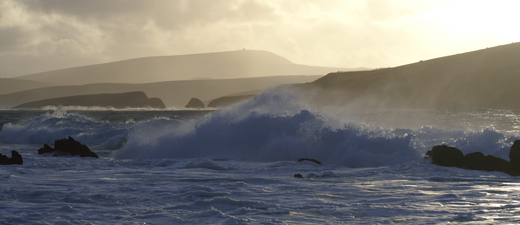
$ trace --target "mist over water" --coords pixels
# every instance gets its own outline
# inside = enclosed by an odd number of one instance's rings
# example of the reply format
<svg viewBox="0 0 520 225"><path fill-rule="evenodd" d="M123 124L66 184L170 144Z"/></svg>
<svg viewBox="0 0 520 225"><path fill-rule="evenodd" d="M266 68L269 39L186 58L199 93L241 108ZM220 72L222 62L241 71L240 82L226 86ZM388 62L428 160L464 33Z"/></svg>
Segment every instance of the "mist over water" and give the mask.
<svg viewBox="0 0 520 225"><path fill-rule="evenodd" d="M80 224L89 221L102 224L126 223L189 224L218 223L226 224L247 223L283 224L288 222L333 224L342 223L388 223L399 222L421 224L468 221L490 224L499 221L514 221L519 209L514 201L518 196L516 178L500 172L473 171L436 166L422 160L424 153L435 145L444 144L457 147L465 153L479 151L507 159L513 140L518 139L520 111L508 110L430 110L338 108L311 108L298 96L281 89L272 89L247 102L215 111L62 109L52 111L24 110L1 110L0 115L0 151L4 154L15 148L24 158L24 165L3 167L0 173L0 201L3 205L0 216L11 224L36 223L43 220L49 223ZM37 154L36 149L70 135L99 154L101 158L57 157ZM296 161L305 157L320 160L324 165ZM292 177L298 172L309 179L299 179Z"/></svg>
<svg viewBox="0 0 520 225"><path fill-rule="evenodd" d="M392 120L391 117L401 114L396 112L386 118L386 127L379 127L375 116L368 123L354 111L344 110L345 114L338 115L336 110L328 110L317 111L309 108L296 96L282 89L273 89L258 96L252 100L239 105L218 110L199 120L186 121L174 124L151 121L140 124L132 129L128 134L128 141L121 150L116 151L114 157L119 159L140 158L188 158L207 157L215 159L228 159L252 161L290 161L302 158L314 158L327 164L351 167L373 167L390 165L422 159L425 152L435 145L446 144L455 146L466 152L480 151L486 154L492 154L506 158L511 144L516 137L507 133L502 133L491 127L474 130L467 128L462 129L427 126L415 127L414 121L406 121ZM436 115L416 115L413 117L427 116L432 117ZM417 110L410 113L422 113ZM394 121L394 125L390 126L390 121Z"/></svg>
<svg viewBox="0 0 520 225"><path fill-rule="evenodd" d="M0 142L11 144L53 144L55 140L70 136L96 150L110 150L110 157L121 159L201 158L224 159L263 162L292 161L302 158L314 158L328 165L352 167L373 167L395 165L400 163L421 160L425 152L435 145L445 144L459 148L465 153L480 151L486 154L491 154L508 160L508 152L513 141L518 138L518 130L517 111L485 110L462 110L456 111L391 109L393 110L369 110L357 108L328 108L318 109L309 107L300 97L282 88L275 88L262 93L252 100L236 105L214 111L159 111L133 110L97 111L93 109L78 111L66 111L61 108L18 121L3 124L0 134Z"/></svg>

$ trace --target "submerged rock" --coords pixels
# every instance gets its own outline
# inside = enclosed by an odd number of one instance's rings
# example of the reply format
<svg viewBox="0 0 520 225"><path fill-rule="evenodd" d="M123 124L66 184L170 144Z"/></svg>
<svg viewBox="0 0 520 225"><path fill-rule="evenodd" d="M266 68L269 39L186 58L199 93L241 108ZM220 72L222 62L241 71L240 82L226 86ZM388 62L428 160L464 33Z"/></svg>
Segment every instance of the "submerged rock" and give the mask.
<svg viewBox="0 0 520 225"><path fill-rule="evenodd" d="M301 162L304 161L310 161L320 165L322 165L322 163L317 160L308 158L301 158L297 161Z"/></svg>
<svg viewBox="0 0 520 225"><path fill-rule="evenodd" d="M456 167L473 170L497 171L506 173L513 176L517 176L520 175L520 170L518 164L514 164L513 162L520 163L517 161L520 153L520 140L517 140L511 149L510 153L511 163L503 159L491 155L485 156L483 153L479 152L470 153L465 155L458 149L444 145L434 146L431 151L428 151L425 156L425 159L431 159L433 164L436 164L441 166Z"/></svg>
<svg viewBox="0 0 520 225"><path fill-rule="evenodd" d="M6 155L0 154L0 165L11 165L16 164L23 165L23 158L17 151L13 150L12 150L11 154L11 158L7 157Z"/></svg>
<svg viewBox="0 0 520 225"><path fill-rule="evenodd" d="M304 176L299 173L297 174L295 174L294 177L297 178L306 178Z"/></svg>
<svg viewBox="0 0 520 225"><path fill-rule="evenodd" d="M44 147L38 150L38 154L53 153L53 156L70 155L74 156L78 155L81 157L93 157L98 158L98 155L90 150L87 146L80 143L69 136L68 138L56 140L53 148L46 144L44 144Z"/></svg>
<svg viewBox="0 0 520 225"><path fill-rule="evenodd" d="M185 108L205 108L205 107L204 103L200 100L196 98L191 98L187 105L186 104Z"/></svg>

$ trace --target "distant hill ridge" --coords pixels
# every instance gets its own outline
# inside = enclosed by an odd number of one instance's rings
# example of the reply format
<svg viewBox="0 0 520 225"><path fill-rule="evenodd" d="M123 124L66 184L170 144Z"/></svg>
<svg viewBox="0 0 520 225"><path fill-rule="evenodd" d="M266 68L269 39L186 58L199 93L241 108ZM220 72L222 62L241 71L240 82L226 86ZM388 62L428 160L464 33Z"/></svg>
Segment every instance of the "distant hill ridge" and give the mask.
<svg viewBox="0 0 520 225"><path fill-rule="evenodd" d="M480 108L509 109L520 109L520 92L518 87L520 83L520 43L515 43L475 51L422 61L397 67L368 71L331 73L309 84L292 86L299 90L312 91L316 94L308 97L314 104L321 105L352 105L359 107L408 108L441 109Z"/></svg>
<svg viewBox="0 0 520 225"><path fill-rule="evenodd" d="M15 78L63 85L79 85L95 83L147 83L178 80L189 80L204 77L216 79L233 78L259 77L281 75L322 75L344 69L338 68L307 66L295 64L283 57L267 51L253 50L240 50L234 51L186 55L162 56L139 58L107 63L63 69L27 75L17 77Z"/></svg>
<svg viewBox="0 0 520 225"><path fill-rule="evenodd" d="M139 84L116 84L112 83L104 84L68 85L38 88L0 95L0 106L6 107L10 107L33 101L77 95L85 95L105 93L118 93L138 91L142 91L151 97L157 97L161 99L167 107L184 107L189 100L194 97L204 100L209 100L228 95L239 93L248 93L253 90L257 93L266 88L283 84L312 82L322 76L271 76L265 77L229 79L193 80L173 81Z"/></svg>
<svg viewBox="0 0 520 225"><path fill-rule="evenodd" d="M9 78L0 78L0 95L12 93L27 90L44 87L54 86L51 84L33 81Z"/></svg>
<svg viewBox="0 0 520 225"><path fill-rule="evenodd" d="M73 106L96 107L104 107L121 109L126 108L155 108L164 109L165 107L164 103L159 98L148 98L144 92L139 91L135 92L120 93L106 94L79 95L47 99L25 103L13 108L41 108L47 106Z"/></svg>

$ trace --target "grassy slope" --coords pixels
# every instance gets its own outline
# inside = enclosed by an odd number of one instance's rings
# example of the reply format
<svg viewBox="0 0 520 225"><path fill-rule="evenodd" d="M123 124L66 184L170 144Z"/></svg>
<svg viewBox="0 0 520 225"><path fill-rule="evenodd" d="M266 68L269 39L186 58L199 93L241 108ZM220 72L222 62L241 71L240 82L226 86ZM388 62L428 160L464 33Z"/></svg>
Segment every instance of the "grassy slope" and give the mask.
<svg viewBox="0 0 520 225"><path fill-rule="evenodd" d="M417 108L436 109L479 108L514 109L520 109L520 94L518 90L520 79L520 42L476 51L428 60L392 68L369 71L337 73L331 73L309 84L296 86L301 90L310 91L317 94L308 98L319 105L346 105L350 104L360 107Z"/></svg>

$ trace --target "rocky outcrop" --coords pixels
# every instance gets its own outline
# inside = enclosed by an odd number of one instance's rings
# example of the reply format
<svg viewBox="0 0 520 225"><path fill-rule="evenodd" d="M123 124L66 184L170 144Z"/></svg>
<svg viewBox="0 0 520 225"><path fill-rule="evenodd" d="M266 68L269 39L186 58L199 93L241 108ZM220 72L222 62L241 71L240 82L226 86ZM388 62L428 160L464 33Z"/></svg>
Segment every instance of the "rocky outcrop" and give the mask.
<svg viewBox="0 0 520 225"><path fill-rule="evenodd" d="M509 155L511 166L515 169L520 171L520 140L516 140L513 144L510 151Z"/></svg>
<svg viewBox="0 0 520 225"><path fill-rule="evenodd" d="M425 158L430 158L432 159L432 163L443 166L452 167L460 167L464 164L462 164L464 157L464 155L460 150L453 147L449 147L445 145L440 145L442 146L434 146L431 151L427 151Z"/></svg>
<svg viewBox="0 0 520 225"><path fill-rule="evenodd" d="M250 95L245 95L227 96L221 97L213 100L209 102L207 107L212 108L224 107L246 101L252 98L256 97L256 94L252 94Z"/></svg>
<svg viewBox="0 0 520 225"><path fill-rule="evenodd" d="M509 173L510 167L510 163L505 160L491 155L485 156L480 152L470 153L465 155L463 162L463 168L474 170L497 171Z"/></svg>
<svg viewBox="0 0 520 225"><path fill-rule="evenodd" d="M11 154L11 158L10 158L5 155L0 154L0 165L11 165L16 164L23 165L23 158L17 151L13 150L12 150Z"/></svg>
<svg viewBox="0 0 520 225"><path fill-rule="evenodd" d="M103 107L123 109L124 108L157 108L162 109L166 108L162 100L155 98L148 98L146 94L140 90L136 92L132 92L111 94L103 94L81 95L48 99L25 103L14 107L15 108L41 108L47 106L72 106L95 107Z"/></svg>
<svg viewBox="0 0 520 225"><path fill-rule="evenodd" d="M496 171L503 172L513 176L520 176L520 139L514 142L509 155L511 162L505 160L491 155L485 156L483 153L479 152L470 153L465 155L458 149L453 147L449 147L445 145L435 146L425 154L425 159L431 159L433 164L450 167L456 167L473 170Z"/></svg>
<svg viewBox="0 0 520 225"><path fill-rule="evenodd" d="M90 150L87 146L80 143L69 136L68 138L56 140L53 148L46 144L44 144L44 147L38 150L38 154L42 154L51 153L55 156L60 156L69 155L74 156L78 155L81 157L93 157L98 158L98 155Z"/></svg>
<svg viewBox="0 0 520 225"><path fill-rule="evenodd" d="M205 107L204 103L200 100L196 98L191 98L187 105L186 104L185 108L194 108L196 109L205 108Z"/></svg>

